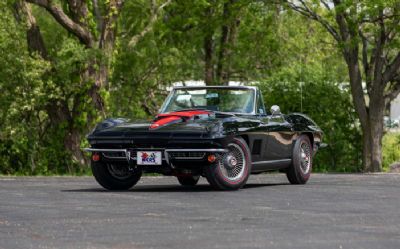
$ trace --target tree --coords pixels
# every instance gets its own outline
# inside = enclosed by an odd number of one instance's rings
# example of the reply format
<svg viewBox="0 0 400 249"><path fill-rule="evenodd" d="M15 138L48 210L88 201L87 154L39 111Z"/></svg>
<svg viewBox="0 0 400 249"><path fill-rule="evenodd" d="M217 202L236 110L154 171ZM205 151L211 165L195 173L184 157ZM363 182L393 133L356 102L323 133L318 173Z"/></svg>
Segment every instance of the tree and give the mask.
<svg viewBox="0 0 400 249"><path fill-rule="evenodd" d="M80 148L82 129L76 122L78 116L82 114L79 109L84 105L88 96L94 108L102 117L106 117L106 107L101 91L107 90L108 81L109 75L110 63L112 57L117 36L117 23L119 15L124 4L124 0L94 1L89 5L87 0L65 0L58 4L54 1L48 0L26 0L26 2L33 4L43 9L51 15L58 24L62 26L67 33L78 39L79 43L88 51L100 54L99 56L91 56L87 57L87 65L82 65L81 69L78 73L82 84L90 84L86 92L78 91L74 92L69 96L63 97L49 102L46 108L48 115L53 127L66 124L67 128L64 138L64 143L65 147L73 156L75 160L83 165L86 163L85 158ZM27 38L29 50L38 53L44 60L54 63L54 58L49 58L46 46L39 27L30 6L23 1L16 1L16 11L18 19L26 19L28 24L27 31ZM131 37L130 47L134 48L140 39L150 32L162 9L170 4L171 0L168 0L158 6L155 0L151 0L150 3L151 16L148 25L138 34ZM87 116L88 118L87 123L89 126L97 119L97 114Z"/></svg>
<svg viewBox="0 0 400 249"><path fill-rule="evenodd" d="M173 29L182 32L192 33L196 37L201 37L201 39L188 37L194 45L201 44L201 47L203 59L204 81L207 85L222 84L227 84L231 78L231 61L235 51L236 43L238 39L238 34L240 23L244 13L252 1L224 0L210 0L190 2L191 1L176 1L168 15L171 20L167 20L167 24ZM184 17L186 23L182 23Z"/></svg>
<svg viewBox="0 0 400 249"><path fill-rule="evenodd" d="M400 59L399 42L400 2L393 0L356 1L344 0L336 0L330 1L326 0L314 1L298 0L294 1L286 1L287 5L292 9L305 16L320 23L330 34L335 40L346 62L354 106L359 118L363 135L363 167L366 172L377 172L382 170L382 154L383 118L386 104L395 98L400 93Z"/></svg>
<svg viewBox="0 0 400 249"><path fill-rule="evenodd" d="M153 117L164 99L170 84L190 79L199 80L206 78L204 72L210 72L210 84L220 84L229 80L245 82L258 82L264 91L267 105L281 104L284 112L304 111L317 121L332 116L330 121L322 124L329 146L325 151L318 155L315 162L319 170L360 171L359 167L343 168L344 162L359 161L359 126L354 124L347 88L343 90L341 82L347 81L345 65L331 37L324 34L322 26L292 11L282 11L282 7L258 1L206 0L193 1L179 0L136 0L124 1L118 13L110 5L113 1L105 0L76 1L68 0L37 1L33 4L22 1L9 0L0 2L3 12L0 18L0 61L3 66L0 72L0 159L0 172L8 174L51 174L80 173L88 170L81 161L85 158L79 148L89 146L84 136L102 117L104 112L108 117L126 117L134 120ZM55 17L73 21L72 27L66 28ZM298 82L303 82L304 98L302 110ZM342 108L328 110L331 103ZM208 53L204 47L211 44L212 51ZM336 100L331 102L327 97L334 94ZM82 30L88 33L79 38Z"/></svg>

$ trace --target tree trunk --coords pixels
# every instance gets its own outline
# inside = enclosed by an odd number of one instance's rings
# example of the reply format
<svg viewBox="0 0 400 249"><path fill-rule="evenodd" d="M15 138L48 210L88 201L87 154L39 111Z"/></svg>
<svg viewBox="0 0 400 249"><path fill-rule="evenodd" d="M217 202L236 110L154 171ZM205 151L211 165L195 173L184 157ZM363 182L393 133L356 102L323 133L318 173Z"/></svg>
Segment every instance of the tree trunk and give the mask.
<svg viewBox="0 0 400 249"><path fill-rule="evenodd" d="M380 86L384 84L374 84L379 87L371 88L370 93L369 107L367 107L364 96L364 92L362 88L362 81L361 74L359 70L358 62L353 55L352 59L347 60L348 64L352 96L356 111L360 120L363 137L363 170L366 172L380 172L382 169L382 149L383 127L383 120L385 104L384 103L384 89Z"/></svg>
<svg viewBox="0 0 400 249"><path fill-rule="evenodd" d="M81 136L80 135L80 130L73 125L74 121L68 106L68 102L62 103L57 103L55 99L55 102L49 104L46 108L46 112L53 127L56 127L64 123L68 124L68 131L64 137L64 147L72 156L75 161L82 165L86 165L87 160L80 149ZM17 19L22 20L24 17L27 21L27 40L28 48L31 53L37 53L45 60L49 60L46 47L39 27L34 16L32 14L30 6L24 2L18 2L15 7ZM81 101L77 98L74 99L74 104L77 105L76 101ZM92 95L96 95L97 92Z"/></svg>
<svg viewBox="0 0 400 249"><path fill-rule="evenodd" d="M372 135L371 152L371 163L370 168L366 171L373 172L381 172L382 170L382 147L383 129L380 127L382 123L382 121L378 122L374 122L372 125L371 123L372 128L371 137Z"/></svg>
<svg viewBox="0 0 400 249"><path fill-rule="evenodd" d="M374 13L363 10L358 11L358 2L353 4L352 7L342 0L332 0L333 6L325 2L301 1L286 1L290 8L307 17L320 23L333 37L337 41L347 65L350 80L351 90L354 106L359 118L363 135L363 169L367 172L378 172L382 170L382 143L385 106L400 93L400 53L392 43L395 43L397 33L393 31L393 27L397 27L400 20L392 17L398 16L399 9L397 4L373 7ZM332 25L329 20L319 14L320 8L317 13L312 6L325 7L324 14L330 13L335 17L337 25ZM359 61L362 61L364 72L365 82L362 78ZM364 93L363 82L366 86L367 94ZM366 94L369 98L368 106L365 99ZM367 12L372 15L363 16ZM386 13L391 13L389 18Z"/></svg>
<svg viewBox="0 0 400 249"><path fill-rule="evenodd" d="M205 27L204 31L205 35L203 43L204 53L204 81L206 85L211 85L215 83L215 76L213 59L214 49L214 32L213 28ZM212 19L213 15L214 15L214 11L213 7L210 6L206 8L204 15L204 19L208 20Z"/></svg>
<svg viewBox="0 0 400 249"><path fill-rule="evenodd" d="M382 141L384 129L383 122L385 107L384 91L382 83L375 83L371 91L370 96L370 103L375 103L372 105L370 105L369 112L369 123L371 138L371 164L364 170L371 172L378 172L382 171ZM378 77L375 79L380 81L382 80Z"/></svg>
<svg viewBox="0 0 400 249"><path fill-rule="evenodd" d="M220 47L218 59L217 71L216 76L216 80L219 84L221 83L225 85L229 85L231 66L231 57L234 46L236 42L237 36L237 30L240 23L240 19L235 12L233 6L237 0L230 0L224 4L224 8L223 17L224 20L228 20L229 21L222 26L222 31L220 43Z"/></svg>
<svg viewBox="0 0 400 249"><path fill-rule="evenodd" d="M87 158L83 153L80 148L81 138L80 131L76 129L72 128L66 135L64 141L64 147L71 153L72 157L72 159L80 165L82 166L87 164L88 166L89 162Z"/></svg>
<svg viewBox="0 0 400 249"><path fill-rule="evenodd" d="M363 133L362 141L363 145L362 158L362 164L363 170L364 172L368 172L370 171L371 159L371 145L372 143L371 138L371 134L370 129L363 129L362 127L362 135Z"/></svg>
<svg viewBox="0 0 400 249"><path fill-rule="evenodd" d="M229 46L229 42L230 28L228 24L224 24L222 27L222 32L220 42L220 48L218 57L218 61L216 77L218 84L223 83L223 84L227 84L226 79L228 78L228 74L226 64L228 62ZM229 17L228 3L225 3L224 8L224 13L225 19L228 15Z"/></svg>
<svg viewBox="0 0 400 249"><path fill-rule="evenodd" d="M373 102L372 109L368 108L365 100L364 91L362 87L362 80L358 57L358 46L353 46L355 47L342 51L347 64L349 74L351 90L354 106L359 118L363 135L363 154L362 158L363 170L366 172L376 172L381 170L380 166L382 154L381 145L383 130L379 128L379 119L383 117L383 112L376 108L379 106L379 102L383 101L383 91L381 96L382 96L380 101L379 96L380 94L377 89L373 89L371 95L370 103Z"/></svg>
<svg viewBox="0 0 400 249"><path fill-rule="evenodd" d="M205 63L204 77L206 85L210 85L214 84L215 80L214 79L214 71L213 58L214 44L212 34L208 34L204 39L204 49L205 55L204 59Z"/></svg>
<svg viewBox="0 0 400 249"><path fill-rule="evenodd" d="M362 129L363 135L363 168L364 172L382 172L382 147L383 129L382 122L372 117L371 120L367 126L369 128L366 130Z"/></svg>

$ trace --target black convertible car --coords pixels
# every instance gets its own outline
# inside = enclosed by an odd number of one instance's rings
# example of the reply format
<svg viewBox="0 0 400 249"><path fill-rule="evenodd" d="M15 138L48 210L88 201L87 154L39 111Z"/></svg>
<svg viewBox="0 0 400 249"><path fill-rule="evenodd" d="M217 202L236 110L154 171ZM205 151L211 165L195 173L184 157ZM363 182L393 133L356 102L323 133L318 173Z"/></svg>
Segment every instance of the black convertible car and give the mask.
<svg viewBox="0 0 400 249"><path fill-rule="evenodd" d="M138 122L132 123L125 119L108 119L98 124L88 137L91 147L84 150L91 152L92 167L93 174L99 184L108 190L118 190L129 189L138 182L143 172L160 173L164 175L176 176L180 184L187 186L195 186L203 175L214 188L224 190L238 189L245 185L249 175L274 170L279 170L286 173L291 184L304 184L308 181L312 168L312 159L321 144L322 131L315 122L305 115L297 113L283 115L278 106L271 106L270 114L266 112L261 94L257 87L237 86L202 86L200 87L177 87L173 89L161 108L159 113L152 122Z"/></svg>

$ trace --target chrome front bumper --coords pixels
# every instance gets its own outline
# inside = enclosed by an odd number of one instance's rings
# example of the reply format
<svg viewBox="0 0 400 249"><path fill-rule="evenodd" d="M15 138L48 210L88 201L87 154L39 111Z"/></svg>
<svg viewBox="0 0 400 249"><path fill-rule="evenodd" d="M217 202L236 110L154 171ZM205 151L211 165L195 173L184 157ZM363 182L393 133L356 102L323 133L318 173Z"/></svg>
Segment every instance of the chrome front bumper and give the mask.
<svg viewBox="0 0 400 249"><path fill-rule="evenodd" d="M132 157L132 152L141 151L162 151L164 156L161 160L165 160L169 165L170 163L170 153L175 152L195 152L216 153L225 153L229 151L226 149L172 149L150 148L146 148L124 149L105 149L89 148L85 148L82 150L89 152L97 152L102 153L103 156L108 159L116 159L120 160L122 159L126 159L128 163L132 160L137 160L136 156ZM125 156L106 156L105 152L106 153L111 153L115 152L123 154Z"/></svg>

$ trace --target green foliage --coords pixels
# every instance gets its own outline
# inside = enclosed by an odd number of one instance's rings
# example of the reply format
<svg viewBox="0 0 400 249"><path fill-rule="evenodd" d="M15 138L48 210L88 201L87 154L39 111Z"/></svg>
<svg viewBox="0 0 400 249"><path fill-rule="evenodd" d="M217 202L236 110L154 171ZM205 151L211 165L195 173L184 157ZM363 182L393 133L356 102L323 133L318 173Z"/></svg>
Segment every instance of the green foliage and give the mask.
<svg viewBox="0 0 400 249"><path fill-rule="evenodd" d="M383 169L384 171L388 171L391 164L396 162L400 162L400 133L393 132L389 132L384 135L383 140Z"/></svg>
<svg viewBox="0 0 400 249"><path fill-rule="evenodd" d="M325 133L324 141L330 145L317 154L314 167L317 171L360 171L361 141L358 121L354 112L347 84L347 70L332 40L319 25L277 5L271 5L261 1L237 1L229 18L224 18L224 0L207 0L195 1L175 0L162 11L151 32L147 33L133 49L128 44L131 38L142 31L148 24L151 17L151 1L139 0L125 1L122 11L117 22L116 43L110 54L98 49L84 47L76 37L69 33L44 9L32 5L33 12L41 31L50 59L45 61L36 54L29 54L26 42L26 23L16 22L10 3L15 1L0 2L2 13L0 17L0 119L0 174L79 174L87 172L88 168L81 165L66 148L66 138L71 137L71 131L79 131L80 147L88 146L85 135L102 116L94 109L88 93L95 80L88 76L88 72L100 70L100 62L107 66L109 74L108 84L100 90L106 109L106 117L150 118L158 110L172 83L187 80L202 80L204 76L204 38L212 33L214 57L220 52L221 27L235 17L241 17L235 44L231 44L232 54L230 58L231 80L257 83L263 91L267 106L279 104L283 112L304 112L316 121ZM94 36L100 37L96 26L93 2L88 0L89 15L85 21ZM98 1L100 14L105 15L109 1ZM395 158L395 153L385 153L385 168L387 158ZM64 11L69 14L66 2L57 0L55 3L64 3ZM52 116L52 109L64 117ZM217 58L213 58L213 64L217 66ZM301 102L300 83L303 97ZM393 144L389 138L386 143Z"/></svg>
<svg viewBox="0 0 400 249"><path fill-rule="evenodd" d="M267 108L273 105L279 105L283 113L300 112L305 113L313 119L321 128L324 132L323 142L328 144L328 147L320 150L314 160L314 170L322 172L331 171L337 172L356 171L360 171L361 159L361 135L357 123L356 115L353 109L348 89L340 89L344 86L335 83L329 80L329 75L319 74L315 70L315 68L304 68L301 75L288 71L279 72L267 80L260 83L259 86L263 91L265 103Z"/></svg>
<svg viewBox="0 0 400 249"><path fill-rule="evenodd" d="M45 61L36 54L30 54L27 47L25 26L16 22L10 8L4 4L4 13L0 17L0 62L2 66L0 73L0 90L1 94L0 103L0 173L7 174L59 174L84 172L88 169L81 168L71 159L71 155L65 150L64 139L68 131L68 124L51 121L48 115L48 109L55 109L63 102L72 108L75 99L82 98L82 103L76 107L76 112L80 114L75 116L72 124L84 131L87 125L87 113L93 112L87 103L86 94L92 82L82 81L81 72L88 66L87 62L96 55L95 51L87 50L74 39L69 38L65 32L54 32L59 34L58 40L47 43L49 50L52 55L52 61ZM49 24L50 28L57 30L53 25ZM51 23L48 19L42 23Z"/></svg>
<svg viewBox="0 0 400 249"><path fill-rule="evenodd" d="M43 95L40 89L45 85L43 78L48 67L47 63L42 61L35 56L29 56L27 46L24 39L25 37L24 29L15 22L11 12L5 7L5 3L0 4L1 9L5 10L0 17L0 62L2 66L0 70L0 90L1 94L0 103L0 152L1 172L8 173L24 172L31 173L32 171L26 171L27 165L29 165L34 155L26 152L33 148L37 148L38 144L36 143L39 133L30 131L30 127L36 127L41 120L43 114L36 111L41 104L41 98Z"/></svg>
<svg viewBox="0 0 400 249"><path fill-rule="evenodd" d="M278 30L277 39L281 41L277 53L282 54L281 63L265 80L260 80L260 87L263 91L266 105L270 106L275 104L279 105L284 113L301 112L311 117L321 128L324 132L324 142L328 144L328 147L320 150L314 162L314 170L321 171L361 171L361 135L356 114L353 108L348 84L342 83L347 81L345 68L329 36L325 36L318 25L292 13L288 12L283 16L282 14ZM304 24L299 27L298 23Z"/></svg>

